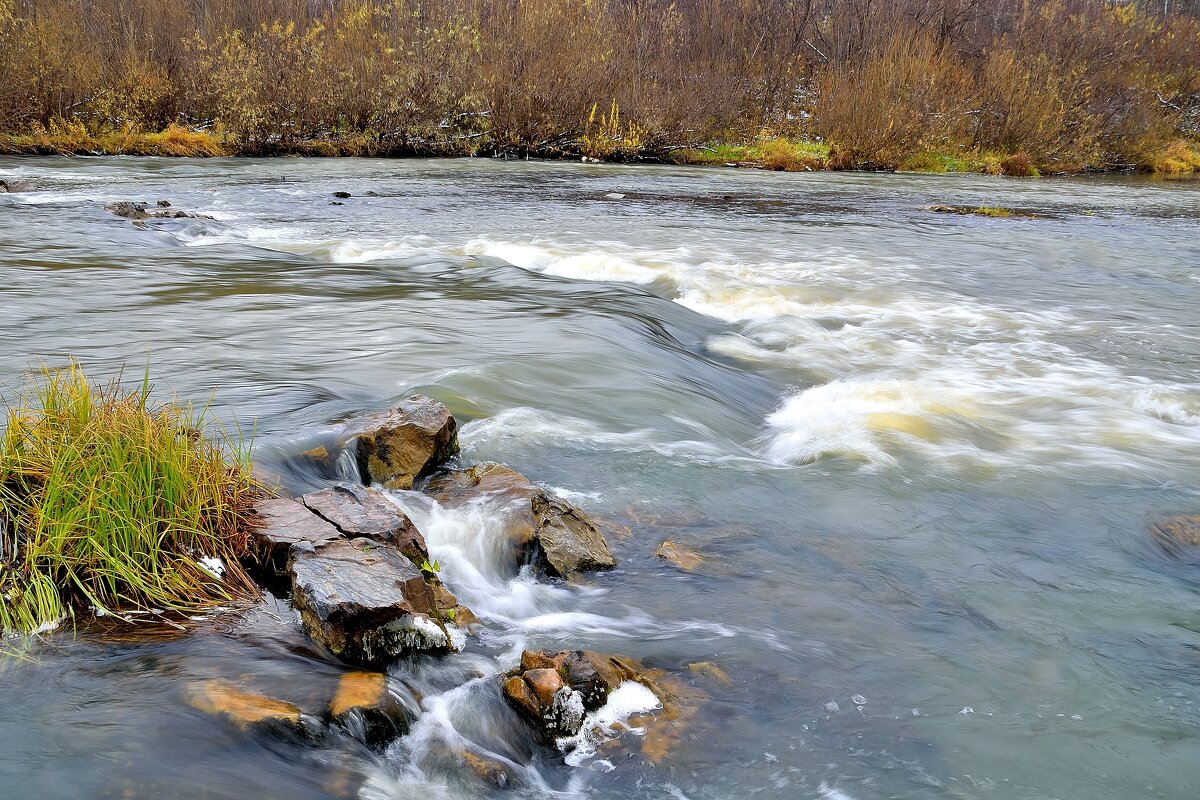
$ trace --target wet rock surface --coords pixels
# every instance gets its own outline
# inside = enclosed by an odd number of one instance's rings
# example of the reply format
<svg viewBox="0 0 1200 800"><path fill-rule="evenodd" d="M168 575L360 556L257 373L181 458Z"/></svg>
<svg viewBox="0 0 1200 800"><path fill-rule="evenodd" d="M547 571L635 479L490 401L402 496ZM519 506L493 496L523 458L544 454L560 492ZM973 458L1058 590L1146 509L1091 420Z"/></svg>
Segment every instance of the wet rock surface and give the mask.
<svg viewBox="0 0 1200 800"><path fill-rule="evenodd" d="M288 557L292 546L300 542L317 545L340 538L343 534L336 527L299 502L284 498L275 498L259 502L255 510L262 524L252 530L252 535L259 553L260 560L269 573L281 575L286 572Z"/></svg>
<svg viewBox="0 0 1200 800"><path fill-rule="evenodd" d="M524 651L518 668L507 676L502 688L505 699L534 729L543 741L578 734L587 714L605 705L610 694L626 680L644 683L653 691L653 685L635 666L619 658L582 650L554 652Z"/></svg>
<svg viewBox="0 0 1200 800"><path fill-rule="evenodd" d="M336 692L329 705L329 712L331 721L371 747L381 747L398 737L407 733L409 729L409 716L402 702L390 689L387 676L383 673L369 672L350 672L340 678Z"/></svg>
<svg viewBox="0 0 1200 800"><path fill-rule="evenodd" d="M31 191L36 188L32 183L28 182L0 179L0 193L14 193Z"/></svg>
<svg viewBox="0 0 1200 800"><path fill-rule="evenodd" d="M704 559L699 553L669 539L664 541L656 551L655 555L667 561L681 570L688 572L693 572L703 564Z"/></svg>
<svg viewBox="0 0 1200 800"><path fill-rule="evenodd" d="M428 559L428 550L422 534L402 510L377 489L345 484L304 495L299 499L309 510L335 527L348 538L365 537L395 545L405 556L418 565Z"/></svg>
<svg viewBox="0 0 1200 800"><path fill-rule="evenodd" d="M1149 532L1153 540L1167 553L1176 559L1200 563L1200 514L1195 515L1176 515L1162 518L1155 521L1149 526Z"/></svg>
<svg viewBox="0 0 1200 800"><path fill-rule="evenodd" d="M385 664L402 655L418 652L444 653L460 648L453 639L457 630L441 621L435 594L420 570L394 546L363 538L334 541L317 547L305 542L293 546L289 564L294 604L308 635L347 662L369 665Z"/></svg>
<svg viewBox="0 0 1200 800"><path fill-rule="evenodd" d="M306 739L315 739L320 735L322 727L319 721L307 715L295 705L241 689L229 681L214 679L191 686L186 690L186 698L189 705L208 714L222 716L240 730L293 735Z"/></svg>
<svg viewBox="0 0 1200 800"><path fill-rule="evenodd" d="M434 476L424 489L443 506L455 508L474 502L488 501L503 506L507 534L521 561L534 564L552 576L566 577L583 572L614 568L616 563L602 534L586 514L571 504L535 485L523 475L502 465L487 463L464 470L453 471Z"/></svg>
<svg viewBox="0 0 1200 800"><path fill-rule="evenodd" d="M149 208L147 204L139 202L121 201L112 203L106 205L104 209L115 215L137 221L151 219L213 219L209 216L191 213L180 210L164 210L156 211ZM165 209L171 207L168 201L159 201L158 205ZM166 206L161 205L166 202Z"/></svg>
<svg viewBox="0 0 1200 800"><path fill-rule="evenodd" d="M359 469L364 482L381 484L388 489L407 489L412 487L415 480L434 471L438 466L458 453L457 423L444 404L421 395L414 395L386 411L354 421L347 426L348 438L353 438Z"/></svg>

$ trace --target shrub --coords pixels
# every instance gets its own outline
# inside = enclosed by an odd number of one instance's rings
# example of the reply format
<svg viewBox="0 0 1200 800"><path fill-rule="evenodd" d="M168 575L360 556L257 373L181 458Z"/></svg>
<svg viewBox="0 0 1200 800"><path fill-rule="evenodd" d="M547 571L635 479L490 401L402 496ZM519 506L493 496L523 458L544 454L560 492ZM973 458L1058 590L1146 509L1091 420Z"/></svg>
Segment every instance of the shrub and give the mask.
<svg viewBox="0 0 1200 800"><path fill-rule="evenodd" d="M1037 171L1027 153L1019 152L1002 159L1000 163L1000 173L1004 175L1018 177L1028 177L1034 175Z"/></svg>
<svg viewBox="0 0 1200 800"><path fill-rule="evenodd" d="M249 508L259 491L240 443L222 434L214 442L204 437L207 412L178 404L152 405L147 382L132 391L123 391L116 381L103 387L91 384L77 364L61 369L42 369L9 408L0 448L0 629L7 632L34 632L88 612L119 613L160 608L186 613L247 594L253 589L237 561L248 552Z"/></svg>

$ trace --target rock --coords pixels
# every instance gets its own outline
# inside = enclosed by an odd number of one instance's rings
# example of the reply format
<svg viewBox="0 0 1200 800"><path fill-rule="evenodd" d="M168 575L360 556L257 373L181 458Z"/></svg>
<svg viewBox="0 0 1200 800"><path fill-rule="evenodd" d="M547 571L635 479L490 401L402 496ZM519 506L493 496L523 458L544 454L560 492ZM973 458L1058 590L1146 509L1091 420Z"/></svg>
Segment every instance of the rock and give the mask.
<svg viewBox="0 0 1200 800"><path fill-rule="evenodd" d="M689 572L695 571L704 561L703 556L669 539L664 541L656 551L657 556L666 560L682 570Z"/></svg>
<svg viewBox="0 0 1200 800"><path fill-rule="evenodd" d="M133 220L160 219L213 219L211 216L187 212L180 210L149 211L145 203L121 201L108 204L104 208L115 215ZM159 201L160 205L166 201Z"/></svg>
<svg viewBox="0 0 1200 800"><path fill-rule="evenodd" d="M504 507L507 532L520 560L535 564L553 576L568 577L579 572L614 568L616 563L600 531L581 510L531 483L525 476L499 464L489 463L467 469L445 473L432 478L424 489L442 505L453 508L483 499Z"/></svg>
<svg viewBox="0 0 1200 800"><path fill-rule="evenodd" d="M14 181L0 179L0 193L13 193L31 191L36 187L31 182Z"/></svg>
<svg viewBox="0 0 1200 800"><path fill-rule="evenodd" d="M348 434L354 438L358 465L364 482L381 484L390 489L410 489L416 478L429 474L443 462L457 454L459 450L456 421L444 404L421 395L414 395L391 409L359 420L348 426Z"/></svg>
<svg viewBox="0 0 1200 800"><path fill-rule="evenodd" d="M695 662L688 664L688 669L691 674L707 677L718 684L724 687L729 687L733 685L733 681L727 673L719 666L713 662L709 661Z"/></svg>
<svg viewBox="0 0 1200 800"><path fill-rule="evenodd" d="M461 643L455 641L457 630L441 621L434 593L420 570L394 546L364 538L338 540L316 547L305 541L293 546L289 563L293 602L309 635L345 661L367 665L383 665L400 656L418 652L442 653L460 649Z"/></svg>
<svg viewBox="0 0 1200 800"><path fill-rule="evenodd" d="M466 767L477 779L501 789L514 785L517 781L517 777L509 766L497 760L476 754L466 750L460 750L457 755L460 763Z"/></svg>
<svg viewBox="0 0 1200 800"><path fill-rule="evenodd" d="M240 729L292 734L305 738L315 738L320 732L320 723L302 712L300 708L290 703L243 691L227 681L219 680L209 680L189 687L186 693L187 702L193 707L209 714L222 716Z"/></svg>
<svg viewBox="0 0 1200 800"><path fill-rule="evenodd" d="M1149 526L1149 532L1156 543L1171 556L1179 559L1191 561L1200 561L1200 515L1176 515L1157 520Z"/></svg>
<svg viewBox="0 0 1200 800"><path fill-rule="evenodd" d="M331 524L348 537L365 537L393 544L413 563L419 565L428 560L428 550L422 535L405 513L381 492L372 488L344 484L302 496L299 500L310 510Z"/></svg>
<svg viewBox="0 0 1200 800"><path fill-rule="evenodd" d="M167 200L161 199L156 202L156 206L164 208L171 207L172 204Z"/></svg>
<svg viewBox="0 0 1200 800"><path fill-rule="evenodd" d="M251 534L259 555L259 562L271 572L279 576L286 572L290 549L295 544L301 542L317 545L340 538L343 534L337 528L302 504L294 500L278 498L260 501L255 510L262 524L252 529Z"/></svg>
<svg viewBox="0 0 1200 800"><path fill-rule="evenodd" d="M351 193L344 191L336 191L332 193L333 197L340 199L347 199L351 197Z"/></svg>
<svg viewBox="0 0 1200 800"><path fill-rule="evenodd" d="M588 651L576 650L556 653L529 651L522 652L520 667L512 672L503 684L503 693L507 701L546 739L578 734L586 714L603 706L613 690L626 680L642 682L655 693L659 694L652 682L631 664L620 659Z"/></svg>
<svg viewBox="0 0 1200 800"><path fill-rule="evenodd" d="M408 732L409 720L403 704L389 689L387 676L381 673L369 672L350 672L340 678L337 690L329 706L332 722L344 728L371 747L381 747Z"/></svg>
<svg viewBox="0 0 1200 800"><path fill-rule="evenodd" d="M149 215L144 204L129 202L115 202L105 206L106 210L115 215L135 220L143 220L149 218Z"/></svg>

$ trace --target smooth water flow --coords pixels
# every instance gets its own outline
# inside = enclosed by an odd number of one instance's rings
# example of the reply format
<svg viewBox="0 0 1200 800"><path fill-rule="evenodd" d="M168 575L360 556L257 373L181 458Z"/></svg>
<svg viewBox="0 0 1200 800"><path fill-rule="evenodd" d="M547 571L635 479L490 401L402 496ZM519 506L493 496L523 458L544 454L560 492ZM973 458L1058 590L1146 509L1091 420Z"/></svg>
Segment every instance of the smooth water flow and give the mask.
<svg viewBox="0 0 1200 800"><path fill-rule="evenodd" d="M279 469L325 425L421 390L447 403L462 424L463 460L505 462L604 520L619 569L577 584L551 583L519 570L499 538L502 509L488 503L449 510L411 491L393 495L425 534L446 582L486 623L461 655L399 663L391 669L417 719L410 734L379 754L346 739L321 746L252 737L186 706L186 686L213 677L240 681L306 707L324 702L344 668L308 644L283 601L210 623L200 634L54 637L24 659L0 662L0 796L52 798L461 798L482 796L635 798L856 798L1192 799L1200 778L1200 572L1158 550L1145 526L1159 515L1200 511L1200 184L1132 179L1022 180L964 176L815 174L483 161L0 159L0 173L37 182L39 192L0 196L0 376L14 389L31 363L78 358L92 374L139 377L149 361L159 396L212 402L219 417L254 433L257 458ZM666 742L652 741L627 716L654 704L633 684L605 711L635 730L590 732L556 752L535 747L499 694L497 678L527 647L621 652L673 677L693 702ZM104 211L106 201L159 199L214 218L128 222ZM512 779L505 790L477 782L462 768L464 750L505 765ZM1016 207L1037 217L998 219L930 213L929 204ZM683 572L653 554L668 537L705 557L696 572ZM314 487L314 478L289 471L294 490Z"/></svg>

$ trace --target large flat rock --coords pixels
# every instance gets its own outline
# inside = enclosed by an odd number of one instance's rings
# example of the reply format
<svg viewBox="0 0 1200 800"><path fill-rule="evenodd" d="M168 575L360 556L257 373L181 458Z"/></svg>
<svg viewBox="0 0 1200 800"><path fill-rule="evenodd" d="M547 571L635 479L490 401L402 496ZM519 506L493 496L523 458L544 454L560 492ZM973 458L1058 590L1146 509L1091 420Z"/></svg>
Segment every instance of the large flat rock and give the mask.
<svg viewBox="0 0 1200 800"><path fill-rule="evenodd" d="M352 438L362 479L366 484L377 483L391 489L410 489L417 478L433 472L438 466L458 453L457 423L445 405L422 395L414 395L386 411L349 422L346 429L347 439Z"/></svg>
<svg viewBox="0 0 1200 800"><path fill-rule="evenodd" d="M419 565L429 557L424 537L404 512L381 492L373 488L350 485L340 485L301 496L300 502L313 512L331 524L349 538L365 537L395 545L410 560Z"/></svg>
<svg viewBox="0 0 1200 800"><path fill-rule="evenodd" d="M365 538L339 540L316 547L304 542L293 546L289 565L294 605L308 634L344 661L367 665L383 665L402 655L420 652L442 653L459 649L457 627L444 621L435 592L419 569L393 545Z"/></svg>
<svg viewBox="0 0 1200 800"><path fill-rule="evenodd" d="M283 498L274 498L259 502L255 510L261 524L253 529L252 534L261 562L278 575L285 571L290 550L293 545L302 542L317 545L337 539L343 535L337 528L302 504L294 500Z"/></svg>

